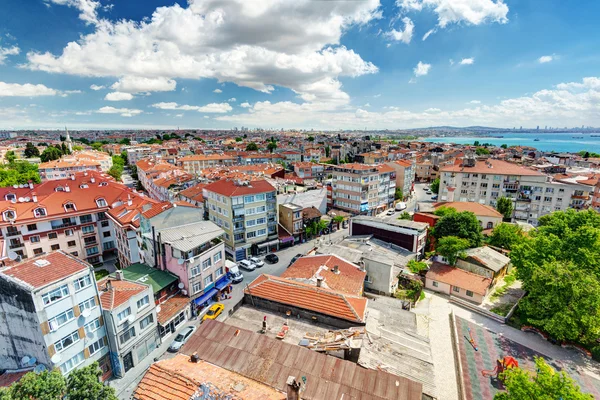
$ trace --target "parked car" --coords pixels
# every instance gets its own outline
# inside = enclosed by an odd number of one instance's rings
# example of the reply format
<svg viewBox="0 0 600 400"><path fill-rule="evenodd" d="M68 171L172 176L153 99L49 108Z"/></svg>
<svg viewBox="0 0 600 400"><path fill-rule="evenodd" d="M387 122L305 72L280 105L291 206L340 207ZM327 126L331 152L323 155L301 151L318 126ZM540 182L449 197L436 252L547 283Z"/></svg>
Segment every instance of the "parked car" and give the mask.
<svg viewBox="0 0 600 400"><path fill-rule="evenodd" d="M288 267L292 265L294 263L300 258L304 256L302 254L298 254L294 256L290 262L288 266Z"/></svg>
<svg viewBox="0 0 600 400"><path fill-rule="evenodd" d="M432 195L432 192L429 190L427 190L426 193L428 195Z"/></svg>
<svg viewBox="0 0 600 400"><path fill-rule="evenodd" d="M248 259L250 260L249 261L254 264L257 268L264 266L264 262L258 258L256 257L252 257Z"/></svg>
<svg viewBox="0 0 600 400"><path fill-rule="evenodd" d="M385 213L388 215L394 215L396 211L393 209L387 209L389 210Z"/></svg>
<svg viewBox="0 0 600 400"><path fill-rule="evenodd" d="M248 271L252 271L256 269L256 266L248 260L241 260L238 265L239 265L240 268Z"/></svg>
<svg viewBox="0 0 600 400"><path fill-rule="evenodd" d="M239 283L243 281L243 275L239 270L238 266L237 265L235 266L230 268L228 273L230 278L233 283Z"/></svg>
<svg viewBox="0 0 600 400"><path fill-rule="evenodd" d="M202 321L209 319L215 319L222 313L224 309L224 305L220 303L217 303L212 305L204 316L203 315Z"/></svg>
<svg viewBox="0 0 600 400"><path fill-rule="evenodd" d="M169 352L175 352L179 351L196 329L196 326L188 326L183 329L175 338L171 344L168 349Z"/></svg>
<svg viewBox="0 0 600 400"><path fill-rule="evenodd" d="M279 260L278 256L275 254L271 254L273 253L269 254L265 257L265 261L271 264L274 264L278 262Z"/></svg>
<svg viewBox="0 0 600 400"><path fill-rule="evenodd" d="M438 195L434 195L432 196L431 197L432 200L437 200L438 199Z"/></svg>
<svg viewBox="0 0 600 400"><path fill-rule="evenodd" d="M424 185L423 190L427 192L428 191L431 189L427 186L425 186Z"/></svg>

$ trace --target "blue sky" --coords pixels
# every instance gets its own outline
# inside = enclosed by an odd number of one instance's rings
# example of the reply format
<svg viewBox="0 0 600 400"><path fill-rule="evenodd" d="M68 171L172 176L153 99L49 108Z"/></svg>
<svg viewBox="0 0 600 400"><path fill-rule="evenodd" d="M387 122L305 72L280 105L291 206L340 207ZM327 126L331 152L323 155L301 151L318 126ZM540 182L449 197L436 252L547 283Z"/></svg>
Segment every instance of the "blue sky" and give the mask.
<svg viewBox="0 0 600 400"><path fill-rule="evenodd" d="M189 2L81 0L3 0L0 4L0 129L41 128L102 129L125 128L228 128L244 126L268 128L341 129L395 129L447 125L529 126L600 126L600 35L595 24L600 1L581 0L574 4L560 0L367 0L361 1L193 0Z"/></svg>

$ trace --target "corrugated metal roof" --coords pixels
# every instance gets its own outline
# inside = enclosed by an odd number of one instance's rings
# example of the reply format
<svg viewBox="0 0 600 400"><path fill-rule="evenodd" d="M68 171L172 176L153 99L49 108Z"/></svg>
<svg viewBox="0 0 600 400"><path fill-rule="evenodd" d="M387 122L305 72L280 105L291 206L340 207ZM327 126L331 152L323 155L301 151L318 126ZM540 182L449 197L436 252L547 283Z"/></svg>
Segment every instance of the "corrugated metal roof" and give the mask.
<svg viewBox="0 0 600 400"><path fill-rule="evenodd" d="M309 400L325 399L330 400L352 399L369 400L420 400L422 396L422 385L409 379L401 377L382 371L365 369L352 362L343 360L294 345L282 342L247 330L241 329L213 320L207 320L198 329L183 347L182 353L190 355L195 352L204 360L216 365L286 392L286 381L289 376L306 377L305 389L302 393L302 398Z"/></svg>
<svg viewBox="0 0 600 400"><path fill-rule="evenodd" d="M185 252L189 251L224 234L224 231L217 225L210 221L200 221L198 222L171 228L160 230L161 240L162 242L171 244L175 248Z"/></svg>
<svg viewBox="0 0 600 400"><path fill-rule="evenodd" d="M494 271L494 272L498 272L505 266L510 263L510 259L502 254L490 248L491 247L483 246L485 247L472 248L465 251L465 252L468 257Z"/></svg>

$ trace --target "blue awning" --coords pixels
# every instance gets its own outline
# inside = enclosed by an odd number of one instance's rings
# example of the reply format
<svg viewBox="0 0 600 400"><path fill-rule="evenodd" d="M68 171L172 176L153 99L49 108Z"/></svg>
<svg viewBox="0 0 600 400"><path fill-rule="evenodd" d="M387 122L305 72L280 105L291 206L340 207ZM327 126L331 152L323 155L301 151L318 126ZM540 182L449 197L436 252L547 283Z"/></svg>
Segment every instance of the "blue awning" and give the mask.
<svg viewBox="0 0 600 400"><path fill-rule="evenodd" d="M210 290L194 300L194 302L196 305L200 305L206 302L212 298L216 293L217 295L217 289L214 288L210 289Z"/></svg>
<svg viewBox="0 0 600 400"><path fill-rule="evenodd" d="M216 282L216 288L217 290L221 290L226 287L231 283L231 280L226 276L225 276Z"/></svg>

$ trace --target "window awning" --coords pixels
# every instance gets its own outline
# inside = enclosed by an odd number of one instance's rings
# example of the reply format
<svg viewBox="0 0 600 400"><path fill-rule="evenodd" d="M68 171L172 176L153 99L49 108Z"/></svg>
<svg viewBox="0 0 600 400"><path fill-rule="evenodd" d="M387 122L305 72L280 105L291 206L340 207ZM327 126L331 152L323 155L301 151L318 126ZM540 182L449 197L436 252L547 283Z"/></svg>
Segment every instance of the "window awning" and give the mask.
<svg viewBox="0 0 600 400"><path fill-rule="evenodd" d="M278 244L278 240L272 240L274 241L267 242L260 244L258 244L257 248L263 248L269 246L276 246Z"/></svg>
<svg viewBox="0 0 600 400"><path fill-rule="evenodd" d="M221 290L231 284L231 280L226 276L224 276L224 277L217 281L215 286L217 290Z"/></svg>
<svg viewBox="0 0 600 400"><path fill-rule="evenodd" d="M195 305L200 305L206 302L212 298L216 293L217 295L217 289L213 287L210 290L194 300Z"/></svg>

